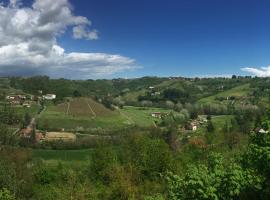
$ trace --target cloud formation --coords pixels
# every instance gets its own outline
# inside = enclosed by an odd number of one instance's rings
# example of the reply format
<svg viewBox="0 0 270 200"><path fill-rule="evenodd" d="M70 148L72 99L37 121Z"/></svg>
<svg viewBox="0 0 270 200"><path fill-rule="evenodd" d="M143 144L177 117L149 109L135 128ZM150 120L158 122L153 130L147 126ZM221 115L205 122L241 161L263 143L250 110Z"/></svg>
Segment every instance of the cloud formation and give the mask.
<svg viewBox="0 0 270 200"><path fill-rule="evenodd" d="M35 0L31 7L23 7L21 0L10 0L9 5L0 4L0 75L26 75L47 74L54 77L83 78L102 77L126 70L132 69L137 67L133 59L119 55L114 55L102 53L82 53L76 52L66 53L64 49L57 44L57 38L61 36L70 26L73 32L73 38L77 39L98 40L98 31L91 28L91 21L85 17L81 16L75 16L72 12L72 7L67 0Z"/></svg>
<svg viewBox="0 0 270 200"><path fill-rule="evenodd" d="M241 68L241 70L252 74L253 75L260 77L270 77L270 66L266 66L268 67L259 67L261 68L249 67Z"/></svg>

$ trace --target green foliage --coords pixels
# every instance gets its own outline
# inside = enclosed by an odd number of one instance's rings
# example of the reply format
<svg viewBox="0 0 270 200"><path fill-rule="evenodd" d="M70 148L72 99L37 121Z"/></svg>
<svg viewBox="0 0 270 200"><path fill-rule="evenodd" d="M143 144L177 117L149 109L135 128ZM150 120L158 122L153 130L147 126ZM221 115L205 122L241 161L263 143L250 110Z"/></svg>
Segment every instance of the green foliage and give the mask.
<svg viewBox="0 0 270 200"><path fill-rule="evenodd" d="M212 122L212 120L208 120L207 125L207 129L208 133L210 133L214 132L215 128Z"/></svg>
<svg viewBox="0 0 270 200"><path fill-rule="evenodd" d="M18 124L20 120L19 121L19 117L18 115L14 109L10 106L12 105L4 104L4 106L0 107L0 123L11 125L16 124Z"/></svg>
<svg viewBox="0 0 270 200"><path fill-rule="evenodd" d="M118 161L117 162L118 159L114 149L107 147L109 148L104 148L100 147L96 149L91 158L91 163L89 169L89 174L91 178L95 179L99 179L105 183L108 182L109 174L111 167L113 167Z"/></svg>
<svg viewBox="0 0 270 200"><path fill-rule="evenodd" d="M15 198L13 194L8 190L5 188L4 188L0 190L0 200L15 200Z"/></svg>
<svg viewBox="0 0 270 200"><path fill-rule="evenodd" d="M220 199L232 200L241 196L247 189L256 191L261 189L261 178L252 172L254 171L246 170L239 165L233 162L228 166L226 166L223 160L221 155L217 154L211 154L208 160L208 165L203 165L203 164L196 166L193 165L189 166L187 171L183 177L169 173L166 177L168 184L168 193L169 199L175 200L186 199L211 199L215 200Z"/></svg>
<svg viewBox="0 0 270 200"><path fill-rule="evenodd" d="M257 133L259 134L252 134L250 138L250 143L248 146L247 151L244 153L241 161L244 167L254 170L255 172L263 177L263 181L264 189L260 195L261 197L265 199L269 199L270 197L270 134L268 133L263 134Z"/></svg>
<svg viewBox="0 0 270 200"><path fill-rule="evenodd" d="M13 192L14 194L16 191L16 181L15 176L16 178L16 173L14 164L5 159L1 158L0 161L0 188L5 188Z"/></svg>
<svg viewBox="0 0 270 200"><path fill-rule="evenodd" d="M148 196L144 197L144 199L142 200L164 200L164 197L162 195L158 194L154 196Z"/></svg>
<svg viewBox="0 0 270 200"><path fill-rule="evenodd" d="M186 101L189 97L189 93L185 91L179 89L173 88L169 88L165 90L164 90L163 94L165 99L168 99L175 102L180 101L182 103L186 102Z"/></svg>
<svg viewBox="0 0 270 200"><path fill-rule="evenodd" d="M148 137L144 137L136 135L131 141L128 145L128 152L130 161L138 171L142 174L144 178L148 178L153 179L158 178L162 173L173 170L174 165L173 164L173 158L168 145L162 140L158 139L152 139Z"/></svg>
<svg viewBox="0 0 270 200"><path fill-rule="evenodd" d="M0 123L0 145L15 145L17 142L15 137L12 133L10 129L9 129L7 125L3 124Z"/></svg>
<svg viewBox="0 0 270 200"><path fill-rule="evenodd" d="M45 167L40 166L37 170L36 172L35 170L34 176L36 180L39 184L44 185L52 183L55 179L56 178L54 173L53 173L48 169Z"/></svg>
<svg viewBox="0 0 270 200"><path fill-rule="evenodd" d="M29 166L26 165L30 163L29 162L30 154L28 150L22 149L4 147L0 147L0 190L1 188L5 188L8 190L19 199L29 199L32 193L31 191L32 185L32 180L31 171L29 170Z"/></svg>
<svg viewBox="0 0 270 200"><path fill-rule="evenodd" d="M30 124L31 120L31 118L28 112L27 113L26 112L24 116L23 127L25 128Z"/></svg>

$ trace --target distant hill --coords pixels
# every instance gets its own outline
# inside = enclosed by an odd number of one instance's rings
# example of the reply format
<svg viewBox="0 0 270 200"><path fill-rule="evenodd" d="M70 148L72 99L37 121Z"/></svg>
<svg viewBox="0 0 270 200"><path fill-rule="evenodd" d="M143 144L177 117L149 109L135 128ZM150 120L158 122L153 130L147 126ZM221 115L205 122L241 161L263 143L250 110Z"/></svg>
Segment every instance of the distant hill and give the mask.
<svg viewBox="0 0 270 200"><path fill-rule="evenodd" d="M152 102L158 107L164 102L168 100L172 101L175 103L180 102L184 104L187 102L191 103L200 102L206 102L229 96L238 96L244 93L244 97L247 91L249 97L252 92L257 97L269 98L268 97L269 86L270 78L243 77L223 78L195 78L173 77L147 77L127 79L119 78L120 79L83 80L51 79L49 77L43 76L38 76L34 77L26 78L17 77L0 79L0 86L8 88L9 91L15 89L30 94L34 94L38 95L38 91L41 90L45 93L53 93L57 95L57 102L60 102L67 97L76 97L80 96L87 97L92 97L96 99L106 99L111 102L114 98L119 98L127 105L134 105L139 106L144 99ZM242 85L250 84L250 89L245 88L242 91Z"/></svg>

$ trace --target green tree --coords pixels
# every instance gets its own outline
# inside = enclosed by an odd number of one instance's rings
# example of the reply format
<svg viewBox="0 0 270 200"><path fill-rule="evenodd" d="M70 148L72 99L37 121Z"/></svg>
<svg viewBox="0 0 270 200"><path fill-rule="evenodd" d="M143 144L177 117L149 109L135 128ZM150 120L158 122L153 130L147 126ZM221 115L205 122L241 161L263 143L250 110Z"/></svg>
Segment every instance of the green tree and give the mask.
<svg viewBox="0 0 270 200"><path fill-rule="evenodd" d="M168 145L163 140L159 139L153 139L146 136L135 135L128 144L128 153L127 157L128 157L130 161L141 174L145 178L153 179L158 178L160 174L167 172L165 171L173 170L174 168L172 154Z"/></svg>
<svg viewBox="0 0 270 200"><path fill-rule="evenodd" d="M0 123L0 145L12 145L16 144L16 141L15 136L13 136L12 132L8 129L7 125L3 124Z"/></svg>
<svg viewBox="0 0 270 200"><path fill-rule="evenodd" d="M16 177L16 173L14 164L9 161L6 159L0 157L0 188L5 188L13 193L16 193L17 191Z"/></svg>
<svg viewBox="0 0 270 200"><path fill-rule="evenodd" d="M81 97L82 96L80 92L77 90L76 89L73 93L73 97Z"/></svg>
<svg viewBox="0 0 270 200"><path fill-rule="evenodd" d="M258 134L253 133L250 138L250 143L248 146L247 151L245 151L242 157L242 163L245 168L253 170L258 174L262 176L263 178L263 182L264 188L262 192L257 195L261 197L261 199L269 199L270 197L270 134L268 133L262 134L258 133Z"/></svg>
<svg viewBox="0 0 270 200"><path fill-rule="evenodd" d="M215 128L212 122L212 120L208 120L207 125L207 129L208 133L210 133L214 132Z"/></svg>
<svg viewBox="0 0 270 200"><path fill-rule="evenodd" d="M31 120L31 118L28 112L26 114L25 112L23 123L23 128L25 128L30 124Z"/></svg>
<svg viewBox="0 0 270 200"><path fill-rule="evenodd" d="M110 147L103 147L101 146L96 149L91 158L91 163L89 167L89 174L92 179L96 180L100 180L104 182L104 183L108 183L109 175L110 168L117 164L118 160L118 158L116 154L114 149Z"/></svg>
<svg viewBox="0 0 270 200"><path fill-rule="evenodd" d="M219 200L217 199L231 200L238 199L246 194L247 191L256 191L260 190L261 186L261 178L254 173L253 171L245 169L238 164L233 161L229 164L223 161L223 157L219 154L214 153L209 155L207 165L203 164L197 165L199 166L191 165L189 166L187 171L183 177L169 173L166 177L168 188L168 198L172 200L179 200L197 199L199 200L208 199Z"/></svg>
<svg viewBox="0 0 270 200"><path fill-rule="evenodd" d="M0 200L15 200L15 197L8 189L4 188L0 190Z"/></svg>

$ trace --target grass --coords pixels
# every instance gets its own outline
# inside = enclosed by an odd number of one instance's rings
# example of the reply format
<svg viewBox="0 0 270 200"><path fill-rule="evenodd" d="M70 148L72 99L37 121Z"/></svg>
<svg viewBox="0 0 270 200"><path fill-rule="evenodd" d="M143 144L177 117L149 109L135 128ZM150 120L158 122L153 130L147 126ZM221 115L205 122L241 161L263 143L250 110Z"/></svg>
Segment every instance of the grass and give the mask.
<svg viewBox="0 0 270 200"><path fill-rule="evenodd" d="M24 116L27 112L31 117L33 117L37 114L39 109L40 109L40 106L36 104L32 104L30 108L19 106L14 106L15 110L17 111L20 116Z"/></svg>
<svg viewBox="0 0 270 200"><path fill-rule="evenodd" d="M112 127L116 128L120 126L125 120L122 116L118 114L118 115L107 117L99 117L95 118L84 116L76 116L66 115L66 114L62 112L52 111L50 107L48 110L44 112L40 118L38 120L38 127L45 130L47 125L49 129L56 130L58 130L62 128L64 128L68 130L71 129L75 129L76 127L93 128L101 127L102 128L107 128Z"/></svg>
<svg viewBox="0 0 270 200"><path fill-rule="evenodd" d="M212 122L215 128L215 129L217 132L221 132L224 127L226 123L227 122L230 127L231 123L231 120L235 117L232 115L219 115L217 116L212 116Z"/></svg>
<svg viewBox="0 0 270 200"><path fill-rule="evenodd" d="M96 149L97 148L91 148L87 149L67 150L61 150L41 149L33 149L32 151L32 155L33 159L40 159L46 163L47 164L52 165L56 165L60 162L67 165L68 166L73 166L84 165L89 163L92 156ZM114 148L114 149L119 152L121 151L121 148L118 146Z"/></svg>
<svg viewBox="0 0 270 200"><path fill-rule="evenodd" d="M89 149L71 150L50 150L38 149L34 149L33 152L33 158L39 158L46 161L52 160L69 161L86 161L90 159L92 152L93 154L93 149Z"/></svg>
<svg viewBox="0 0 270 200"><path fill-rule="evenodd" d="M219 93L211 96L200 99L199 102L200 103L216 102L216 98L221 97L225 97L225 98L229 96L240 97L242 97L247 96L247 95L250 90L250 85L248 84L245 84L238 86L226 91L222 92Z"/></svg>
<svg viewBox="0 0 270 200"><path fill-rule="evenodd" d="M141 90L129 92L123 96L123 100L130 102L134 102L138 101L138 97L141 95L145 95L146 89L141 89Z"/></svg>
<svg viewBox="0 0 270 200"><path fill-rule="evenodd" d="M154 120L158 120L157 118L153 118L151 115L151 113L155 112L168 113L172 111L170 110L159 108L150 108L152 107L145 108L129 106L125 106L121 111L126 117L130 119L130 121L139 126L149 126L154 124Z"/></svg>

